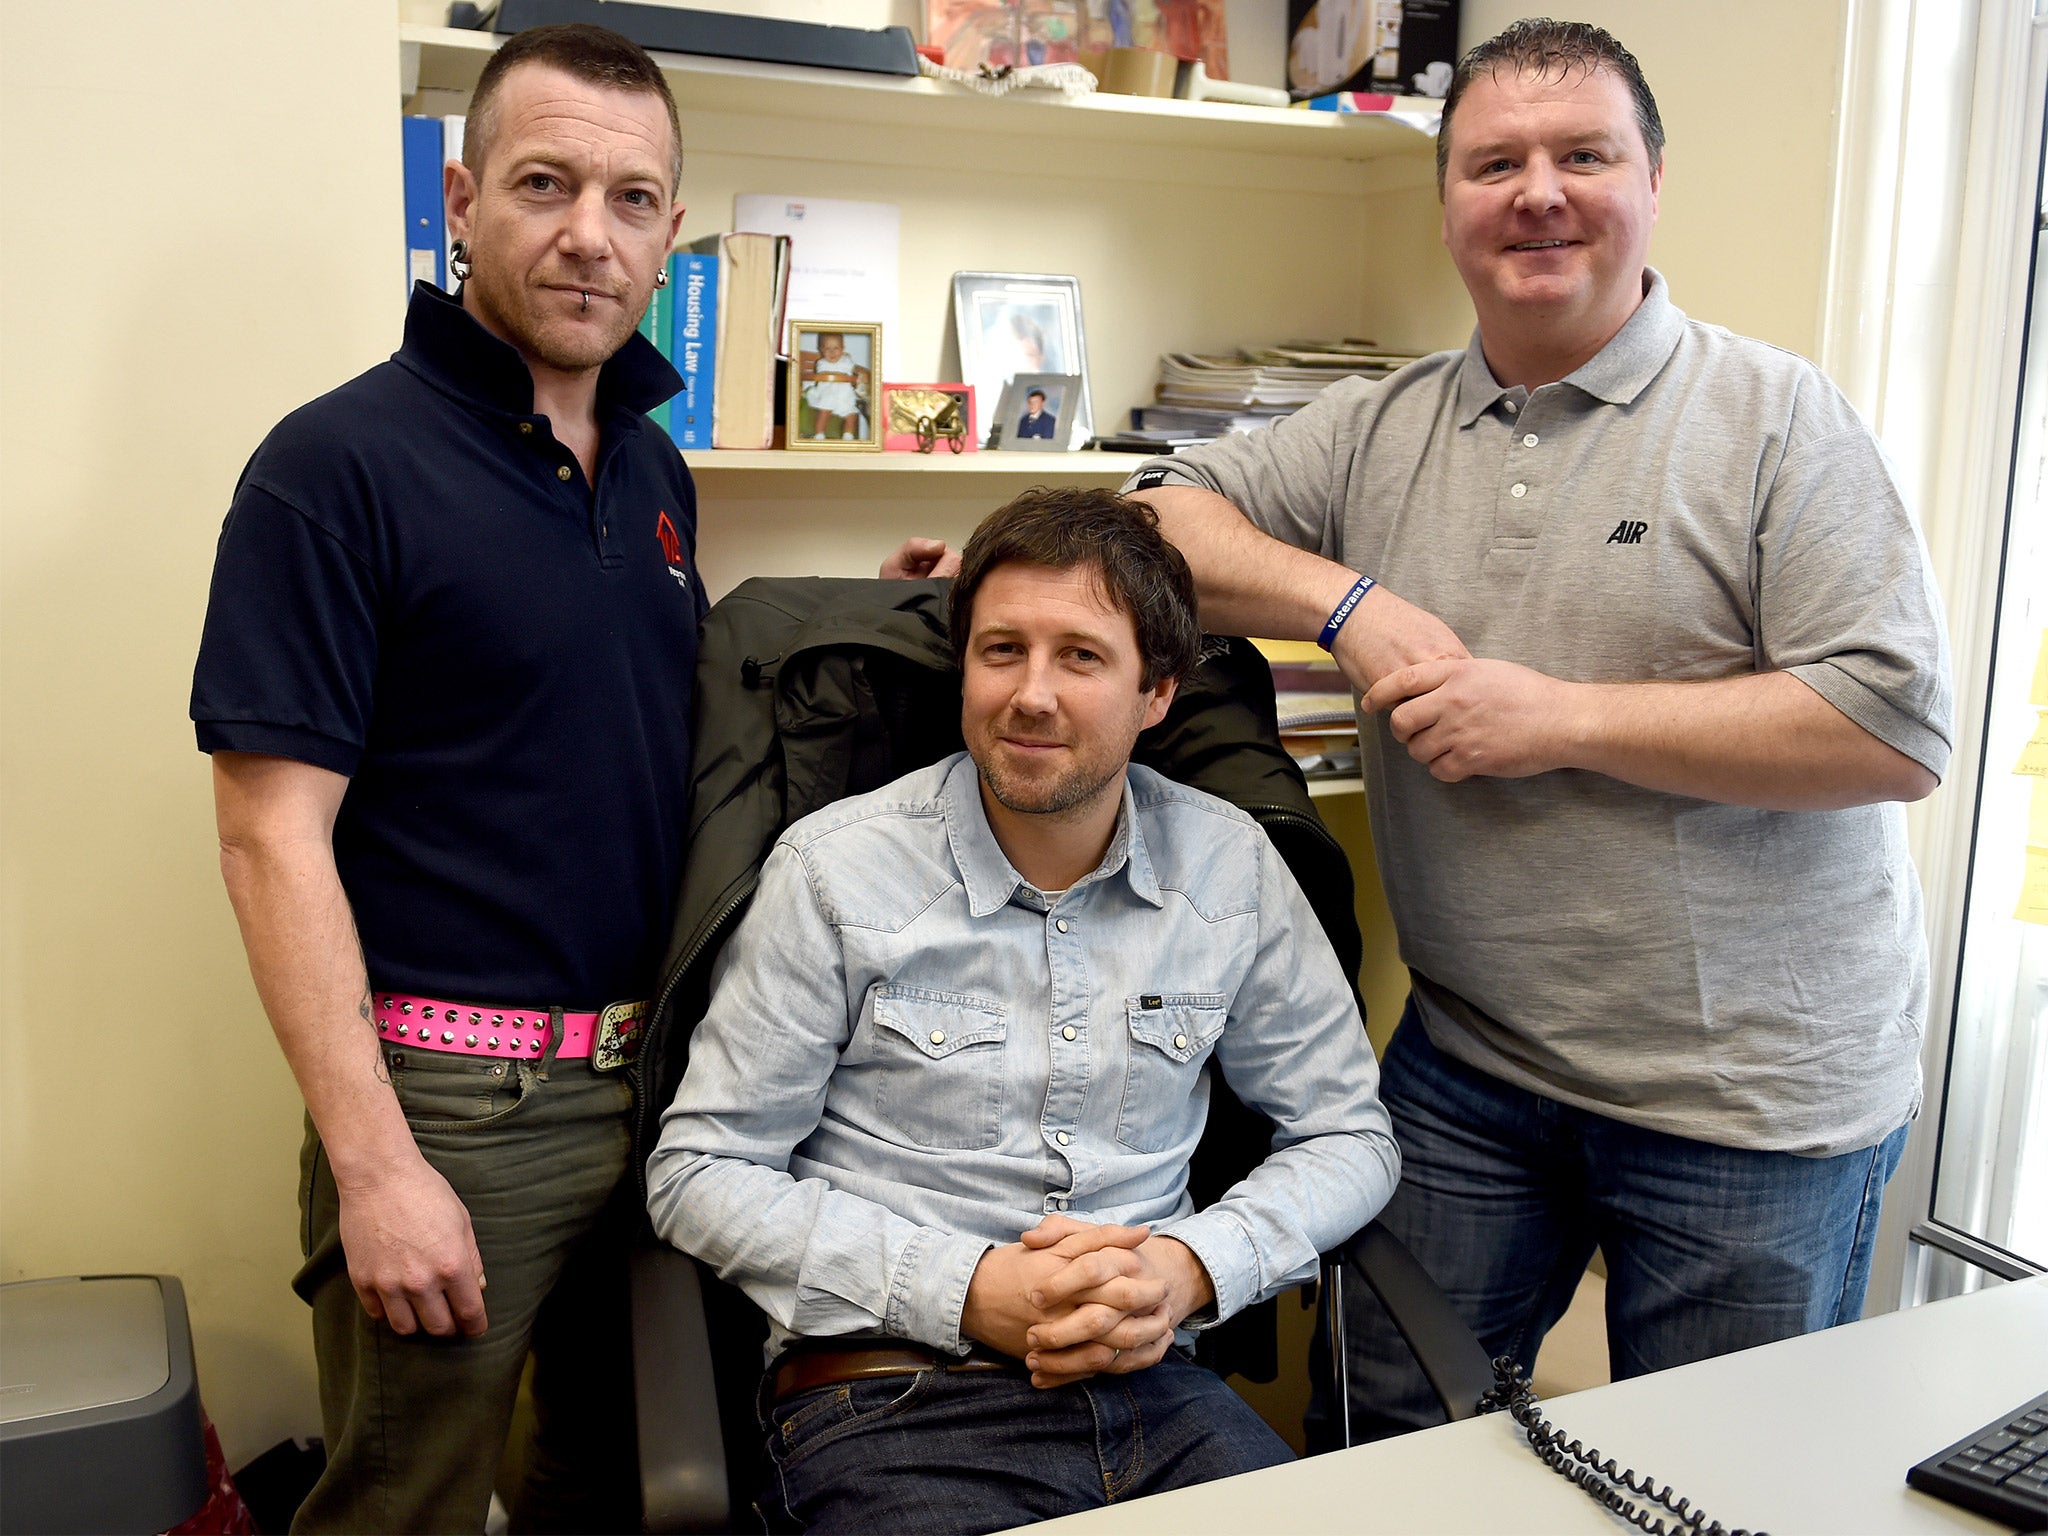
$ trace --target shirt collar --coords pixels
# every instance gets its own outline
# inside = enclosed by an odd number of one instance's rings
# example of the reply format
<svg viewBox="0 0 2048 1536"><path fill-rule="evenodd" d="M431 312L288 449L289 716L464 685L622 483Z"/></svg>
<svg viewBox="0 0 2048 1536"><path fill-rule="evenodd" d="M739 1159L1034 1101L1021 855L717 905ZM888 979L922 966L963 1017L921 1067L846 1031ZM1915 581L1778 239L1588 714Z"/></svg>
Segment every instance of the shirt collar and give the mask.
<svg viewBox="0 0 2048 1536"><path fill-rule="evenodd" d="M989 825L980 795L979 774L970 755L963 752L947 775L939 798L953 855L967 893L970 915L983 918L1006 906L1027 883L1004 854ZM1075 888L1122 873L1134 894L1154 907L1163 906L1163 899L1135 812L1134 798L1127 770L1116 829L1101 861L1090 874L1075 882Z"/></svg>
<svg viewBox="0 0 2048 1536"><path fill-rule="evenodd" d="M403 344L394 359L460 399L519 416L533 414L532 377L516 349L486 329L463 306L459 298L425 282L416 282L406 315ZM652 343L636 331L600 369L596 407L601 418L619 409L640 415L682 390L682 378Z"/></svg>
<svg viewBox="0 0 2048 1536"><path fill-rule="evenodd" d="M1631 403L1667 363L1684 330L1685 315L1670 302L1666 282L1654 268L1645 268L1645 297L1630 318L1597 354L1562 381L1605 403L1623 405ZM1467 427L1504 398L1519 391L1498 384L1485 361L1480 335L1476 327L1462 363L1459 379L1458 422Z"/></svg>

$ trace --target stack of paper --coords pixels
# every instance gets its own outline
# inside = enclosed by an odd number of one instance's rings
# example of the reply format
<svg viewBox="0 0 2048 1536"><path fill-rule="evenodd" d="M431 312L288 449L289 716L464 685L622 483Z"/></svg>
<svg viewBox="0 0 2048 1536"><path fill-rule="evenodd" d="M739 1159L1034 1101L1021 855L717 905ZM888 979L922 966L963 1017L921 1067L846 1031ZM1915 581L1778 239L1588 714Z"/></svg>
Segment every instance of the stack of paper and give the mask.
<svg viewBox="0 0 2048 1536"><path fill-rule="evenodd" d="M1313 660L1296 659L1307 648L1262 642L1271 660L1282 743L1307 777L1350 777L1359 773L1359 750L1355 698L1333 660L1317 651Z"/></svg>
<svg viewBox="0 0 2048 1536"><path fill-rule="evenodd" d="M1222 407L1271 411L1292 409L1313 401L1330 384L1346 376L1383 377L1414 359L1407 355L1367 349L1370 343L1288 343L1226 356L1183 353L1169 353L1161 357L1156 395L1161 403L1215 408Z"/></svg>

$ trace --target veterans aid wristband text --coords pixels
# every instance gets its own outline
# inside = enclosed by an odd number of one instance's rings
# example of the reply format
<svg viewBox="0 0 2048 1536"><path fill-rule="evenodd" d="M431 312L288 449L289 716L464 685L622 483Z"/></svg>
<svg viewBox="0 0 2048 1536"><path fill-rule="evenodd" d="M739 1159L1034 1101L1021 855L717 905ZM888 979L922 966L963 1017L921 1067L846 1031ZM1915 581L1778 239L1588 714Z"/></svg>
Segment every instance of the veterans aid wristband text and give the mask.
<svg viewBox="0 0 2048 1536"><path fill-rule="evenodd" d="M1372 578L1361 576L1332 612L1321 630L1316 643L1326 651L1332 650L1336 635L1363 598L1377 584Z"/></svg>

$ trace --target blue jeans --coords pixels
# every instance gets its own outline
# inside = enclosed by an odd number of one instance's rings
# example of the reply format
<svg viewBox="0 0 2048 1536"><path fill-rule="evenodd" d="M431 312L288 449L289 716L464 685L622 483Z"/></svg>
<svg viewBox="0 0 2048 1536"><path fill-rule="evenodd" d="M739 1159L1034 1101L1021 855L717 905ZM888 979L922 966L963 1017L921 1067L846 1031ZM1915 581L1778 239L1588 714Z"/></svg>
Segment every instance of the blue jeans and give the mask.
<svg viewBox="0 0 2048 1536"><path fill-rule="evenodd" d="M1897 1164L1907 1131L1903 1126L1875 1146L1825 1159L1726 1147L1632 1126L1523 1091L1442 1054L1432 1044L1411 1002L1382 1063L1382 1091L1403 1156L1402 1181L1381 1219L1437 1280L1491 1356L1508 1355L1529 1370L1545 1335L1566 1309L1596 1245L1607 1259L1606 1316L1612 1376L1622 1379L1855 1320L1862 1310L1883 1188ZM1377 1438L1443 1421L1443 1414L1406 1347L1366 1286L1346 1288L1353 1439ZM1332 1449L1338 1440L1322 1369L1306 1425L1311 1450Z"/></svg>
<svg viewBox="0 0 2048 1536"><path fill-rule="evenodd" d="M964 1533L994 1531L1290 1461L1291 1451L1218 1376L1171 1350L1156 1366L1123 1375L1103 1375L1057 1389L1036 1390L1022 1371L948 1373L937 1369L816 1389L776 1404L769 1417L762 1509L771 1530L817 1532Z"/></svg>

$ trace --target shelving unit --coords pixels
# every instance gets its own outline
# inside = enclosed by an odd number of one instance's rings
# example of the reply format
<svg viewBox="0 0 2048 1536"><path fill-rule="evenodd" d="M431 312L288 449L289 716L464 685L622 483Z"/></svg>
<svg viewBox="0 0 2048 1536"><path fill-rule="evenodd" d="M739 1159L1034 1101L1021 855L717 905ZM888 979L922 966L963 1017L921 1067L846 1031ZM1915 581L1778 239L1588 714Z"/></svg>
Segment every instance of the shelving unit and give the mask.
<svg viewBox="0 0 2048 1536"><path fill-rule="evenodd" d="M979 480L1005 477L1025 482L1117 484L1145 459L1139 454L1093 451L1055 452L984 450L955 455L942 448L929 455L894 452L840 452L719 450L692 452L686 456L699 483L724 481L769 483L757 477L817 474L898 475L932 478L964 476Z"/></svg>
<svg viewBox="0 0 2048 1536"><path fill-rule="evenodd" d="M909 128L946 135L968 132L1049 136L1065 140L1243 152L1362 162L1431 154L1429 134L1392 118L1095 93L1073 98L1043 89L1021 89L999 99L935 80L662 53L656 55L681 105L691 111L787 118L822 115L851 127ZM415 86L469 91L498 40L493 34L401 22L399 32L405 76Z"/></svg>

